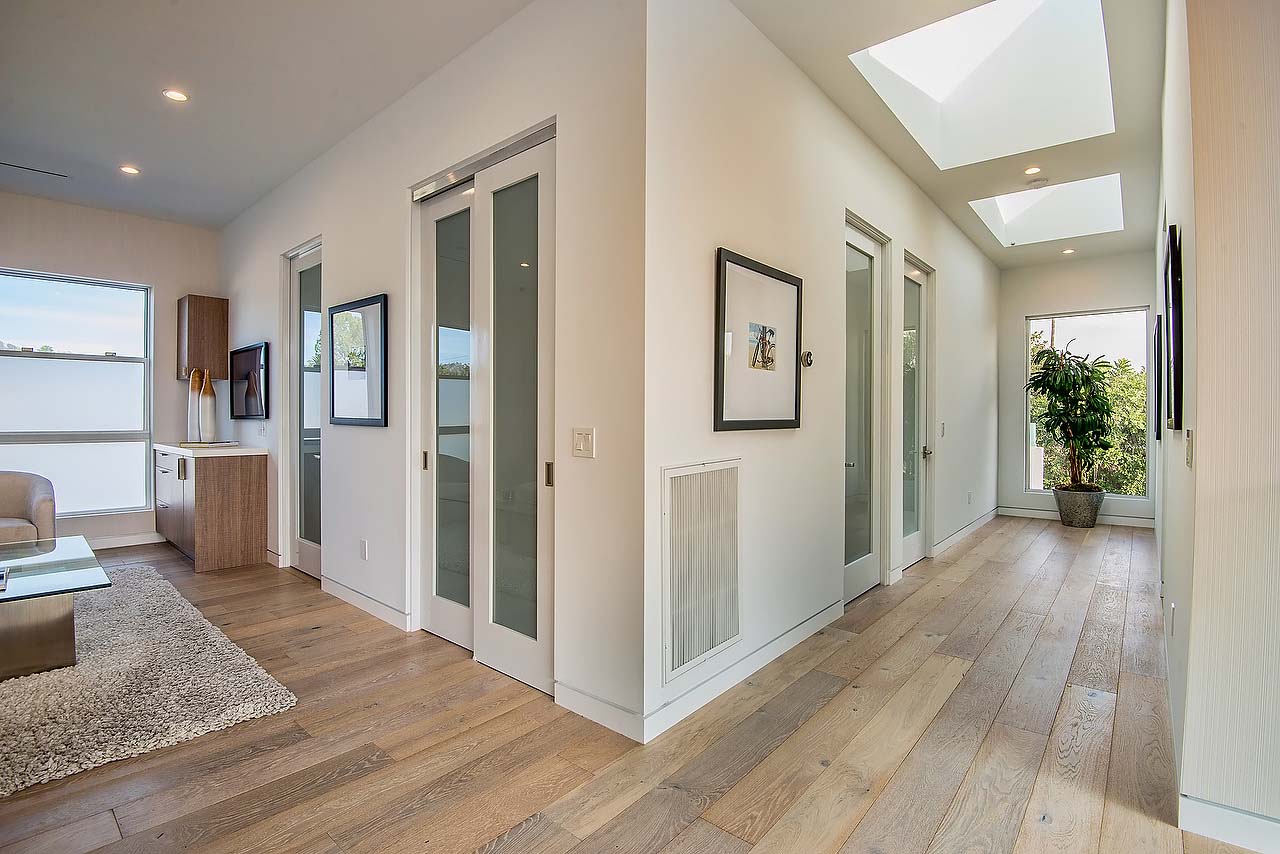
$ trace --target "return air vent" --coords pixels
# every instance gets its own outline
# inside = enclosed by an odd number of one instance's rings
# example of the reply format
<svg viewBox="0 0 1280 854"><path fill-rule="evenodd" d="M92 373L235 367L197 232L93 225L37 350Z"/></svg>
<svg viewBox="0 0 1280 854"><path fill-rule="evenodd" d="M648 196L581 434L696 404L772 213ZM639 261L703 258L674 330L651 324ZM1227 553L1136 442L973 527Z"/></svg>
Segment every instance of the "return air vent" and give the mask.
<svg viewBox="0 0 1280 854"><path fill-rule="evenodd" d="M663 499L664 537L664 681L671 681L740 638L739 531L739 471L737 459L664 469Z"/></svg>

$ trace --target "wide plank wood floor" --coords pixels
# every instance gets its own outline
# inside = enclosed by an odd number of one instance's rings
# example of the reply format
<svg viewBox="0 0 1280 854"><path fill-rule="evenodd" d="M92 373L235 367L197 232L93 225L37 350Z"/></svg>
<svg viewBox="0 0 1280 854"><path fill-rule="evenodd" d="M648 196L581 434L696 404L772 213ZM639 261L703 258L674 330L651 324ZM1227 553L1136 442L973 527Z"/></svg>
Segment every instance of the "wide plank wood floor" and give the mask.
<svg viewBox="0 0 1280 854"><path fill-rule="evenodd" d="M1044 521L1001 517L936 558L913 566L898 586L874 589L851 604L840 618L648 745L639 746L554 705L548 697L471 661L466 651L424 633L406 635L325 594L306 576L265 565L202 575L167 545L103 551L103 565L153 565L212 621L300 697L295 709L0 799L0 852L274 852L278 854L371 854L375 852L601 852L733 854L776 852L929 852L1192 852L1217 850L1176 830L1176 793L1154 549L1150 530L1102 527L1082 532Z"/></svg>

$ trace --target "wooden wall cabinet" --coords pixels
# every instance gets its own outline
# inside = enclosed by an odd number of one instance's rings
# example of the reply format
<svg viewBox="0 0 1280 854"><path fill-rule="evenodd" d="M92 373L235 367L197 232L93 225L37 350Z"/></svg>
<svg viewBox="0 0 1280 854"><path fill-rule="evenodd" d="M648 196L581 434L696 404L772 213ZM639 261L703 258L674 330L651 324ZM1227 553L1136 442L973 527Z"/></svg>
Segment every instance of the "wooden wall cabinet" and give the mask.
<svg viewBox="0 0 1280 854"><path fill-rule="evenodd" d="M266 452L251 449L205 452L158 445L155 451L154 469L156 528L158 533L194 561L196 572L260 563L264 560L267 534L266 505Z"/></svg>
<svg viewBox="0 0 1280 854"><path fill-rule="evenodd" d="M191 369L198 368L208 371L212 380L228 380L228 339L229 303L227 299L200 295L186 295L178 300L177 325L177 380L189 380Z"/></svg>

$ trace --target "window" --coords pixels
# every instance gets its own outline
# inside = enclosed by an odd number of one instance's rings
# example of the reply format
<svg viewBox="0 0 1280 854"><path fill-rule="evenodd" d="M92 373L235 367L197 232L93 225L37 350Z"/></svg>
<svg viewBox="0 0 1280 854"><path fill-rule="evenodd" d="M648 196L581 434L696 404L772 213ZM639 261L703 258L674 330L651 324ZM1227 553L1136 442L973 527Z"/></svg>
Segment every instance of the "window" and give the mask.
<svg viewBox="0 0 1280 854"><path fill-rule="evenodd" d="M1146 309L1027 318L1028 374L1035 354L1046 347L1067 348L1073 353L1092 357L1103 356L1115 366L1111 387L1114 421L1110 438L1114 447L1100 455L1094 481L1110 493L1127 496L1146 496L1147 490L1148 376L1148 329ZM1044 490L1067 481L1064 451L1055 444L1042 441L1037 435L1036 418L1046 410L1043 395L1029 395L1027 399L1028 442L1027 465L1027 490Z"/></svg>
<svg viewBox="0 0 1280 854"><path fill-rule="evenodd" d="M149 482L150 412L149 291L145 287L0 270L0 455L0 470L32 471L53 481L59 516L146 509L150 505Z"/></svg>

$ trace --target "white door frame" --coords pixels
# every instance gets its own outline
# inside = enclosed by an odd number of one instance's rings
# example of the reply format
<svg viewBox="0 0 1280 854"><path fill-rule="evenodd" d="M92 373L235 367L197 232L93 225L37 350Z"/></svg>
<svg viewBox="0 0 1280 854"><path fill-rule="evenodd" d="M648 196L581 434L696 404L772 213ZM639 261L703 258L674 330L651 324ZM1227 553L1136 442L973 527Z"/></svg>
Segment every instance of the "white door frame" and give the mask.
<svg viewBox="0 0 1280 854"><path fill-rule="evenodd" d="M280 304L283 308L280 320L280 338L282 345L278 350L276 375L280 391L280 457L277 477L279 566L287 567L302 563L302 557L299 553L298 522L299 503L297 497L301 472L298 462L299 447L296 436L298 396L301 392L295 377L297 349L301 334L297 320L297 298L295 261L315 251L315 263L322 263L322 238L317 235L281 255L281 281ZM322 356L322 393L327 401L326 389L327 379L323 366L327 332L323 322L321 326ZM306 558L309 565L314 561L315 576L319 577L322 571L322 547Z"/></svg>

